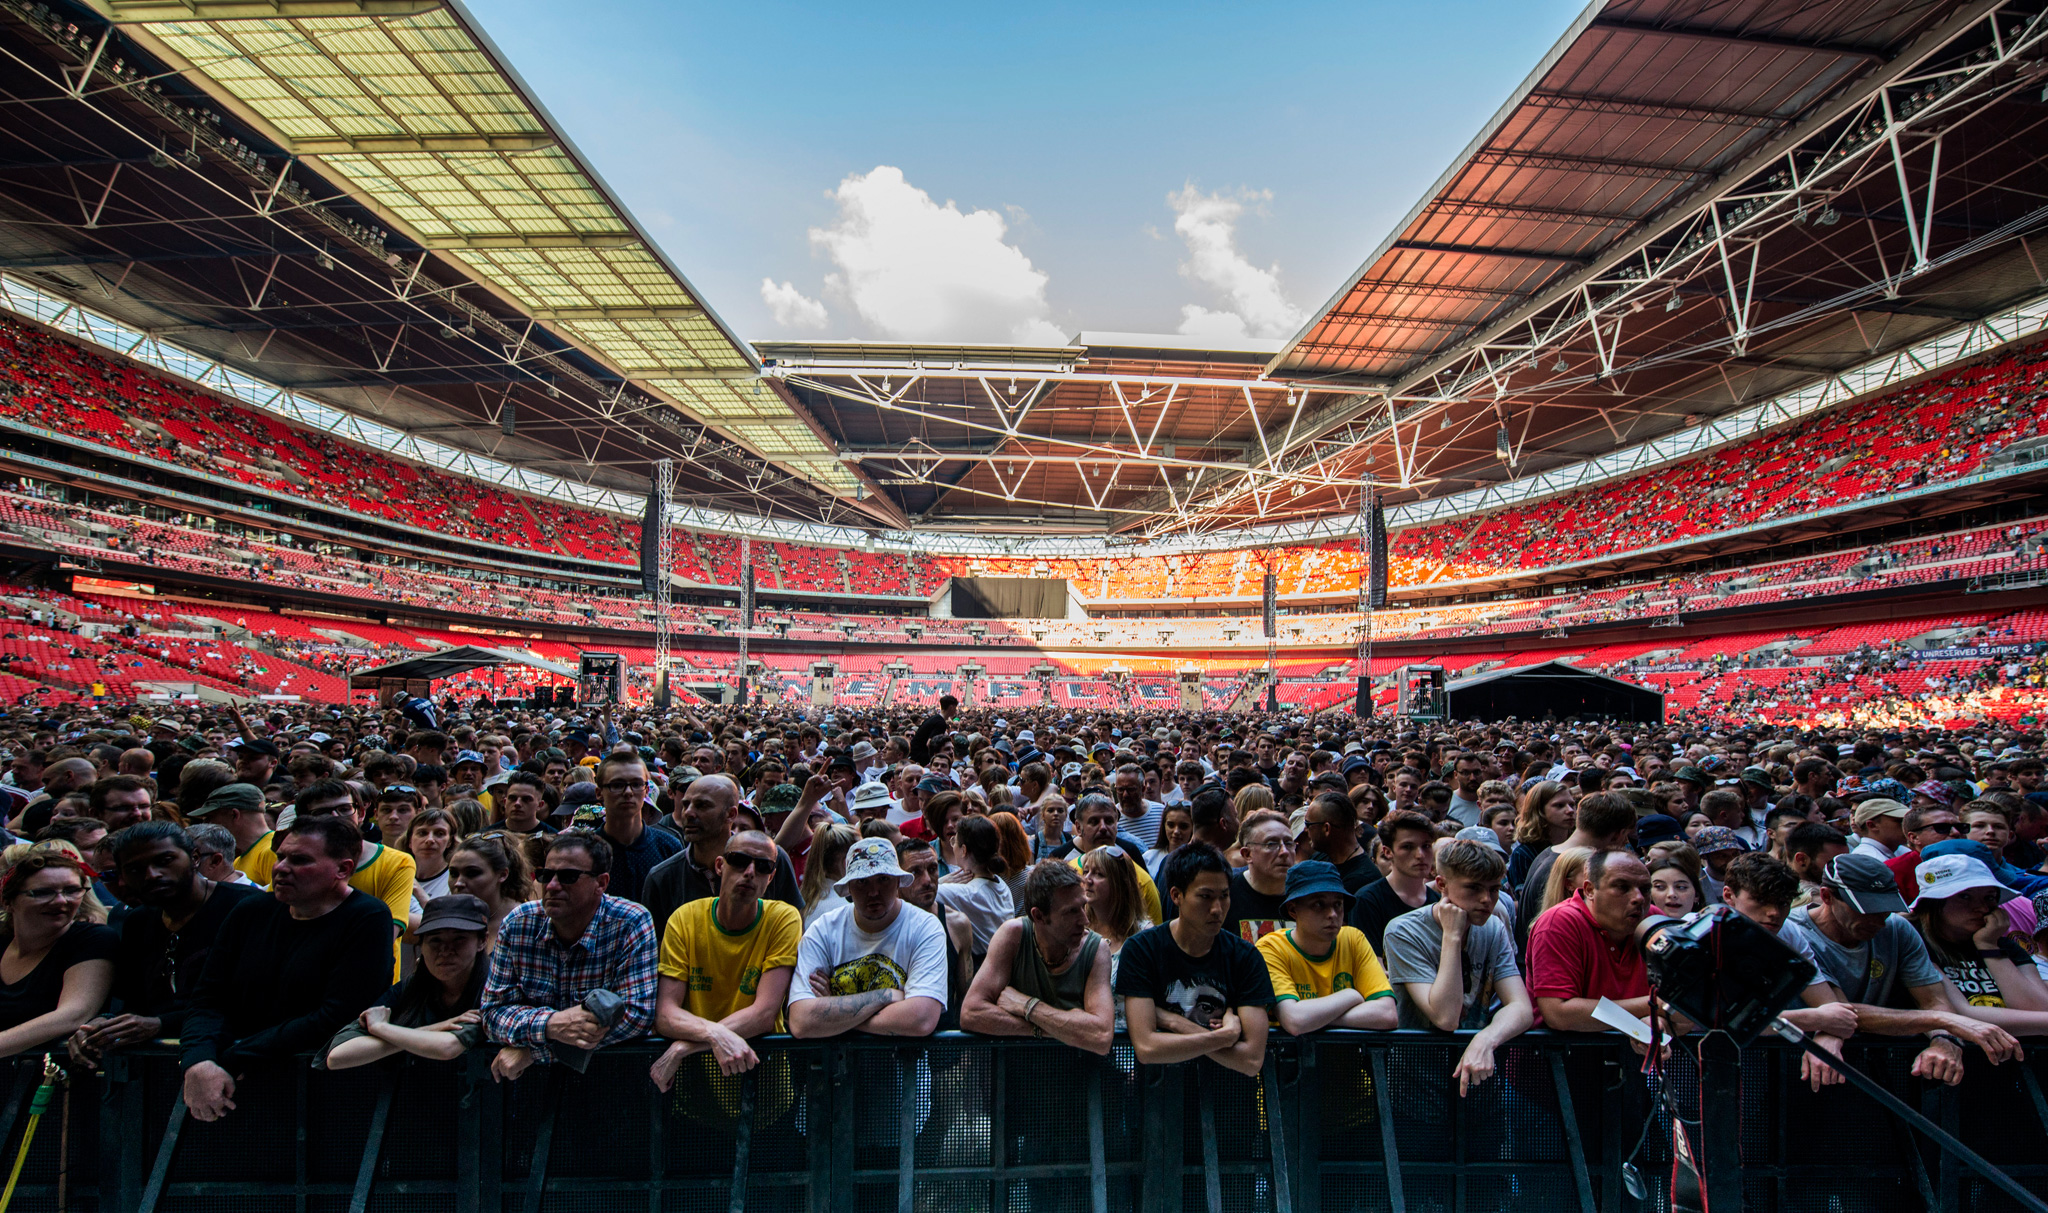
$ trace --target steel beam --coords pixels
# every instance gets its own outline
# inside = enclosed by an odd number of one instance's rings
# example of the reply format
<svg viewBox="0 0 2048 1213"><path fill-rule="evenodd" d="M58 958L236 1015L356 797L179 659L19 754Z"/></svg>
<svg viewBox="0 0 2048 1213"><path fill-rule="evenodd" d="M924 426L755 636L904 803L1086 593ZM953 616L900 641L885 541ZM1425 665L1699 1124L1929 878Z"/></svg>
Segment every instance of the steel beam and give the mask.
<svg viewBox="0 0 2048 1213"><path fill-rule="evenodd" d="M1611 32L1701 43L1879 62L1886 60L1888 48L1845 44L1807 42L1796 39L1695 26L1663 26L1651 22L1600 16L1591 23L1591 28Z"/></svg>

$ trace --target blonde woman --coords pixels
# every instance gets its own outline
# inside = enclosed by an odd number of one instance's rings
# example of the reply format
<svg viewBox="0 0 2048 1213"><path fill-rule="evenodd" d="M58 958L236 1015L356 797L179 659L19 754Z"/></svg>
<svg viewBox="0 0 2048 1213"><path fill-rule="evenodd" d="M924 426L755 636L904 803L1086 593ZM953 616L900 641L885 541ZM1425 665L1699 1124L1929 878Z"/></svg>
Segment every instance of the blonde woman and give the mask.
<svg viewBox="0 0 2048 1213"><path fill-rule="evenodd" d="M800 890L805 903L804 920L806 926L821 914L847 902L832 886L844 875L847 852L860 837L859 831L852 824L827 822L816 827L813 833Z"/></svg>
<svg viewBox="0 0 2048 1213"><path fill-rule="evenodd" d="M1154 925L1145 914L1143 898L1135 874L1136 858L1125 855L1120 845L1110 844L1086 853L1080 863L1088 927L1102 938L1102 947L1108 950L1111 958L1111 979L1114 984L1121 948L1136 934ZM1116 999L1116 1029L1120 1031L1125 1027L1123 999Z"/></svg>

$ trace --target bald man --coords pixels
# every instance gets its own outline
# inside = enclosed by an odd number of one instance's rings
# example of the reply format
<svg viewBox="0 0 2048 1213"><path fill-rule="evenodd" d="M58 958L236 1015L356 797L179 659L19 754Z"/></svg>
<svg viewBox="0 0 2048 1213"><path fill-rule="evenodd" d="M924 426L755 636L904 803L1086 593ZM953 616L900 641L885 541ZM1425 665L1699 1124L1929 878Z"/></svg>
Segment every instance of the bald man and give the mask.
<svg viewBox="0 0 2048 1213"><path fill-rule="evenodd" d="M148 777L152 775L155 759L154 753L145 748L136 747L123 751L117 761L116 774L138 777Z"/></svg>
<svg viewBox="0 0 2048 1213"><path fill-rule="evenodd" d="M723 774L707 774L689 783L671 814L684 840L685 850L662 861L650 871L643 886L643 899L659 931L665 928L669 916L686 903L718 895L719 879L715 865L735 833L739 788L733 779ZM776 848L777 870L761 896L790 904L801 912L804 903L788 853Z"/></svg>

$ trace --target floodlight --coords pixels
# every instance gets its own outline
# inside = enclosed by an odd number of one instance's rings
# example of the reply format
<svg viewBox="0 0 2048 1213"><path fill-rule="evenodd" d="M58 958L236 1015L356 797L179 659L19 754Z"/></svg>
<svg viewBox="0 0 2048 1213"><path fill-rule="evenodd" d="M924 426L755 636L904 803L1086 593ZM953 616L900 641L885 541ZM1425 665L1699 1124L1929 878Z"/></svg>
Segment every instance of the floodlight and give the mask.
<svg viewBox="0 0 2048 1213"><path fill-rule="evenodd" d="M1815 221L1818 226L1826 227L1835 225L1841 220L1841 213L1830 205L1822 210Z"/></svg>
<svg viewBox="0 0 2048 1213"><path fill-rule="evenodd" d="M1674 291L1667 299L1664 309L1667 313L1675 312L1681 309L1683 305L1683 296L1679 293Z"/></svg>
<svg viewBox="0 0 2048 1213"><path fill-rule="evenodd" d="M1569 364L1561 354L1551 368L1554 373L1562 374L1567 372L1571 369Z"/></svg>

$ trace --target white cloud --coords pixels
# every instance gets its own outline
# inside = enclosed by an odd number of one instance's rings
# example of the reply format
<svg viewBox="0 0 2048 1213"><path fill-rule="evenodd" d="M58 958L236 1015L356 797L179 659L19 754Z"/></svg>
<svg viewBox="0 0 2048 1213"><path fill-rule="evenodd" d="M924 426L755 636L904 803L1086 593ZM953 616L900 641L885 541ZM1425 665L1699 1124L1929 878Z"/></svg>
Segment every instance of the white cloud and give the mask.
<svg viewBox="0 0 2048 1213"><path fill-rule="evenodd" d="M824 278L827 293L843 301L883 336L903 339L1065 344L1068 335L1051 321L1045 291L1048 279L1017 247L1004 241L1007 227L1000 213L986 209L963 212L950 200L943 205L907 182L900 168L880 165L868 173L848 175L831 195L839 209L831 226L809 229L811 243L830 258L836 268Z"/></svg>
<svg viewBox="0 0 2048 1213"><path fill-rule="evenodd" d="M1187 255L1180 268L1184 277L1217 293L1225 306L1220 310L1193 304L1183 306L1181 334L1220 338L1249 336L1290 337L1305 319L1305 312L1286 297L1280 286L1278 265L1264 268L1252 264L1236 246L1235 230L1248 205L1270 201L1270 191L1245 192L1237 195L1203 194L1191 183L1166 199L1176 215L1174 229L1186 245Z"/></svg>
<svg viewBox="0 0 2048 1213"><path fill-rule="evenodd" d="M760 289L761 295L779 326L790 329L823 329L828 322L828 313L823 303L806 296L790 282L776 283L770 278L763 277Z"/></svg>

